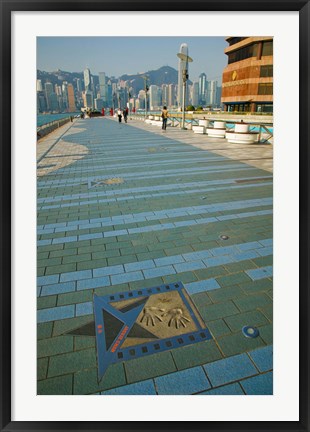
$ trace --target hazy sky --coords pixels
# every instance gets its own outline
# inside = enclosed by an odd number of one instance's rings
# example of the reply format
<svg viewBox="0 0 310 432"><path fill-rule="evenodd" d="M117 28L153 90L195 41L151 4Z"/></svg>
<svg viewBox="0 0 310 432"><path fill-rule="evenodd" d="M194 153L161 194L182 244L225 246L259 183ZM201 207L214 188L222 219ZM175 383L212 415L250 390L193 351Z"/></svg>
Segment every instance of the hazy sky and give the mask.
<svg viewBox="0 0 310 432"><path fill-rule="evenodd" d="M189 66L189 78L196 81L200 73L205 72L208 80L214 79L221 82L223 68L227 65L227 57L223 51L228 45L224 37L144 37L37 37L37 69L50 72L59 69L70 72L82 72L87 66L95 76L100 72L105 72L107 76L113 76L118 77L123 74L134 74L154 70L167 65L177 69L178 65L177 54L181 43L188 43L189 55L194 60Z"/></svg>

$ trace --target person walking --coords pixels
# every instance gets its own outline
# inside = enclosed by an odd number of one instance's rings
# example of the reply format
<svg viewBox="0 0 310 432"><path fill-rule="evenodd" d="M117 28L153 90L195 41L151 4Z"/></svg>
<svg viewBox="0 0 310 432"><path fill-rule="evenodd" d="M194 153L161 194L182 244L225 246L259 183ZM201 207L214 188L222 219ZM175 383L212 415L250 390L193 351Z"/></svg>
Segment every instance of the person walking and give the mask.
<svg viewBox="0 0 310 432"><path fill-rule="evenodd" d="M165 130L166 130L168 115L168 111L166 106L164 106L162 112L161 117L162 115L162 129Z"/></svg>
<svg viewBox="0 0 310 432"><path fill-rule="evenodd" d="M122 121L122 113L120 109L118 111L118 115L117 113L119 122L120 124Z"/></svg>
<svg viewBox="0 0 310 432"><path fill-rule="evenodd" d="M126 109L123 110L123 115L125 123L127 123L128 111L127 107Z"/></svg>

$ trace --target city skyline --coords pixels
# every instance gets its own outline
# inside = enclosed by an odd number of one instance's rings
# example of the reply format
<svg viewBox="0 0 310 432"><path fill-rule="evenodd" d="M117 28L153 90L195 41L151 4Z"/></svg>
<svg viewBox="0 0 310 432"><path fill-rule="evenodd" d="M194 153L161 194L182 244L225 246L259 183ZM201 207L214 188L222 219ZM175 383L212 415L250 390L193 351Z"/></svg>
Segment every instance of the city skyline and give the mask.
<svg viewBox="0 0 310 432"><path fill-rule="evenodd" d="M200 74L204 72L209 80L217 80L220 84L222 80L222 72L227 63L227 58L224 53L227 43L224 37L161 37L37 37L37 69L48 72L54 71L59 69L70 72L82 72L88 67L93 75L97 75L101 72L105 72L107 76L113 76L118 77L125 74L131 75L157 69L163 66L169 66L178 69L178 60L177 55L181 43L187 43L189 50L189 54L194 60L189 69L189 76L192 81L198 81Z"/></svg>

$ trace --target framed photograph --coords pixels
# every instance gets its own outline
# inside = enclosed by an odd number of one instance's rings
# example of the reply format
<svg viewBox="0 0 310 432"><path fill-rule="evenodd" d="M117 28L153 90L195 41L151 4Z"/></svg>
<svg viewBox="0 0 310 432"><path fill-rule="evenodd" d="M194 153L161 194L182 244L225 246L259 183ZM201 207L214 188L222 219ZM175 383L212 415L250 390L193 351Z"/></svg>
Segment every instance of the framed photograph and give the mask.
<svg viewBox="0 0 310 432"><path fill-rule="evenodd" d="M308 263L309 17L309 1L221 1L155 3L150 13L143 2L91 2L1 1L1 102L2 106L1 269L1 430L201 430L309 430Z"/></svg>

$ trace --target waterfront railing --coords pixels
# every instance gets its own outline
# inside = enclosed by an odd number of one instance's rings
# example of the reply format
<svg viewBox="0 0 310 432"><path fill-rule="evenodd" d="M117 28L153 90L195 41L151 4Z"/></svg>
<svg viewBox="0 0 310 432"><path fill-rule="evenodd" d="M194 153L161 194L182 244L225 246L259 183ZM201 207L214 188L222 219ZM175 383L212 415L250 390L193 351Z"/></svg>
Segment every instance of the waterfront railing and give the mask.
<svg viewBox="0 0 310 432"><path fill-rule="evenodd" d="M71 119L78 117L78 116L74 115L76 116L68 115L70 116L66 117L46 123L42 125L37 127L37 139L39 139L45 136L53 131L58 128L71 121Z"/></svg>

